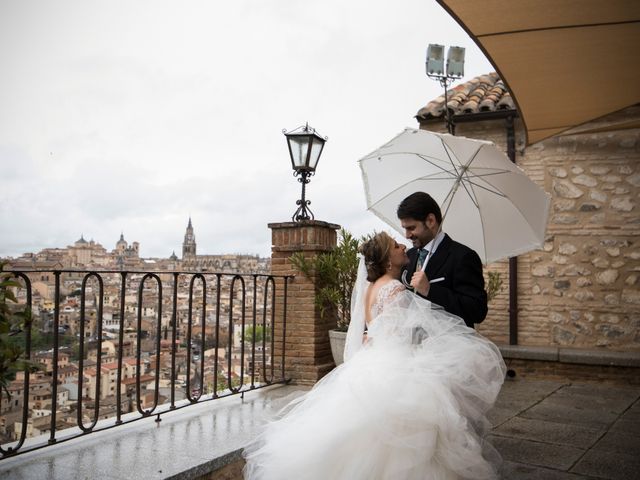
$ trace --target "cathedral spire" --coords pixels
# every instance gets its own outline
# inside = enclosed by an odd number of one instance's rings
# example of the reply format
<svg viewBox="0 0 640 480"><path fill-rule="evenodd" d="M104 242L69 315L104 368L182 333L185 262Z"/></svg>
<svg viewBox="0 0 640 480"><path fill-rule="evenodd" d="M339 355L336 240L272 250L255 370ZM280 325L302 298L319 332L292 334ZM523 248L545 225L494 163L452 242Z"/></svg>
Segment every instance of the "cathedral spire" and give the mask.
<svg viewBox="0 0 640 480"><path fill-rule="evenodd" d="M189 216L188 226L187 226L184 238L183 245L183 254L182 256L183 260L188 257L196 257L196 242L192 224L191 217Z"/></svg>

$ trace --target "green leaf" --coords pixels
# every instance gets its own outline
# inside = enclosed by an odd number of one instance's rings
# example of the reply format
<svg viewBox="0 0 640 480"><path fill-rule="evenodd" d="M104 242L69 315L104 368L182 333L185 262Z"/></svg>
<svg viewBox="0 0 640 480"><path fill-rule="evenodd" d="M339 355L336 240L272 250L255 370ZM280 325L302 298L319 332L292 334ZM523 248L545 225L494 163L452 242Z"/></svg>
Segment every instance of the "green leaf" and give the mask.
<svg viewBox="0 0 640 480"><path fill-rule="evenodd" d="M347 327L350 321L350 308L351 296L357 275L358 263L358 252L359 242L345 229L340 230L338 244L329 252L307 258L300 252L296 252L290 258L291 263L308 278L314 282L317 288L315 302L320 312L321 316L332 315L336 316L339 327Z"/></svg>

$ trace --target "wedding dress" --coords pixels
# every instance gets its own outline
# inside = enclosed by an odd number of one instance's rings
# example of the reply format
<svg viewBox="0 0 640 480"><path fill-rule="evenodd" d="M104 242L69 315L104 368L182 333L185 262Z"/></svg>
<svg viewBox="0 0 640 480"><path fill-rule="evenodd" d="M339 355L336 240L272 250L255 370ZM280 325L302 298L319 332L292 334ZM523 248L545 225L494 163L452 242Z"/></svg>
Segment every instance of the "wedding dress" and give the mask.
<svg viewBox="0 0 640 480"><path fill-rule="evenodd" d="M483 442L481 435L487 424L484 415L493 404L503 383L505 368L500 352L495 345L465 325L463 321L406 290L399 281L393 280L381 287L373 306L366 345L361 342L364 317L361 312L352 317L345 355L347 360L322 379L308 392L287 406L279 419L266 425L265 429L245 450L245 478L271 480L373 480L414 480L490 479L498 477L496 462L497 452ZM364 305L361 288L356 301Z"/></svg>

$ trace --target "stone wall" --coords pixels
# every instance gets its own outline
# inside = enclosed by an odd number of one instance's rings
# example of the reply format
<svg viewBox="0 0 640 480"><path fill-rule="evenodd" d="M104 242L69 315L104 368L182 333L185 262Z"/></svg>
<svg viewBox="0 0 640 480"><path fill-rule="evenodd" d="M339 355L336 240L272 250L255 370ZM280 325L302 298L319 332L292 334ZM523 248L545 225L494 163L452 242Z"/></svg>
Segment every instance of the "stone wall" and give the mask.
<svg viewBox="0 0 640 480"><path fill-rule="evenodd" d="M530 379L534 380L543 379L549 381L558 381L570 383L581 382L587 383L589 382L619 386L640 386L640 369L636 367L606 366L599 365L569 364L560 362L542 361L523 359L505 359L507 367L516 373L516 377L520 379Z"/></svg>
<svg viewBox="0 0 640 480"><path fill-rule="evenodd" d="M601 347L621 351L640 351L640 205L640 133L638 129L622 129L611 126L640 119L640 106L635 106L566 133L525 148L523 129L516 120L517 164L552 196L546 242L543 249L518 257L518 343L525 345L552 345L585 348ZM502 291L491 303L488 317L478 329L497 343L507 343L509 338L508 263L503 261L487 266L486 271L499 271L504 282ZM504 119L457 124L456 135L493 141L506 152L506 125ZM420 127L432 130L442 130L442 125L430 122Z"/></svg>

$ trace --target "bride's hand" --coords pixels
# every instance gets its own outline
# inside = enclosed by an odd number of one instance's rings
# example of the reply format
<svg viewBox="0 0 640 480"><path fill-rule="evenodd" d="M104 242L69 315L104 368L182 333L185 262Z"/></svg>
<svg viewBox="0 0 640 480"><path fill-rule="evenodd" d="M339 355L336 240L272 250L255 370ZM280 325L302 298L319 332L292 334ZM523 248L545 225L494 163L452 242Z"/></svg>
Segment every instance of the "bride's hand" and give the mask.
<svg viewBox="0 0 640 480"><path fill-rule="evenodd" d="M428 279L426 276L425 272L419 270L414 273L411 279L410 285L414 288L415 291L419 293L425 297L429 294L430 284Z"/></svg>

